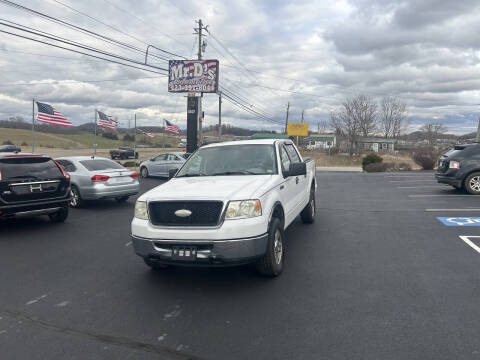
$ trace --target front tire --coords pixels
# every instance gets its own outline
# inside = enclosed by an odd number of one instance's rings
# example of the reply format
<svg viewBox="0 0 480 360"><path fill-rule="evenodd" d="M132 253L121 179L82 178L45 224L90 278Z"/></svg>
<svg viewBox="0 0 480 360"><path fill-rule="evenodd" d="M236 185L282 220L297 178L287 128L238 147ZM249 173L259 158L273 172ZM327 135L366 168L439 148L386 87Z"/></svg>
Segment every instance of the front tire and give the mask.
<svg viewBox="0 0 480 360"><path fill-rule="evenodd" d="M313 187L312 188L310 192L310 197L309 202L306 206L302 211L300 215L301 217L302 222L306 224L310 224L314 222L315 218L314 219L315 213L315 191Z"/></svg>
<svg viewBox="0 0 480 360"><path fill-rule="evenodd" d="M148 266L153 270L160 270L168 268L168 265L159 263L148 258L145 258L143 259L146 265Z"/></svg>
<svg viewBox="0 0 480 360"><path fill-rule="evenodd" d="M273 218L269 228L268 237L267 252L257 263L257 271L262 275L272 277L280 275L283 269L284 257L285 257L283 244L284 234L282 223L278 218Z"/></svg>
<svg viewBox="0 0 480 360"><path fill-rule="evenodd" d="M68 215L69 212L68 207L65 207L60 210L52 214L49 214L49 219L50 217L51 222L55 223L59 223L63 222L67 219Z"/></svg>
<svg viewBox="0 0 480 360"><path fill-rule="evenodd" d="M467 176L467 177L464 182L464 187L467 192L473 195L480 195L480 172L475 172Z"/></svg>
<svg viewBox="0 0 480 360"><path fill-rule="evenodd" d="M140 174L142 178L147 178L149 174L148 171L149 170L145 167L142 167L140 170Z"/></svg>

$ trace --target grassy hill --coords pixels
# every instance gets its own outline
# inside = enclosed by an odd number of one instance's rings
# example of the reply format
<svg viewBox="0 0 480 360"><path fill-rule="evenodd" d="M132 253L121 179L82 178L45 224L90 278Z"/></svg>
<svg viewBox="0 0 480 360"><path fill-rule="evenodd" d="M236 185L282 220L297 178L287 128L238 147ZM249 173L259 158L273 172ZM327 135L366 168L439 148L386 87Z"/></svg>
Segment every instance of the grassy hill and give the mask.
<svg viewBox="0 0 480 360"><path fill-rule="evenodd" d="M90 133L68 134L50 134L36 131L35 134L35 145L39 147L46 148L75 149L93 148L94 136ZM32 135L31 130L7 128L0 128L0 144L9 141L15 144L24 147L27 151L32 143ZM112 149L121 146L134 145L132 143L121 140L112 140L99 135L96 140L98 149ZM160 147L163 143L163 135L158 133L156 137L152 139L142 135L137 135L137 145L145 145L155 147ZM170 147L176 147L180 141L180 136L176 137L167 135L165 138L165 144ZM123 138L121 134L118 137Z"/></svg>

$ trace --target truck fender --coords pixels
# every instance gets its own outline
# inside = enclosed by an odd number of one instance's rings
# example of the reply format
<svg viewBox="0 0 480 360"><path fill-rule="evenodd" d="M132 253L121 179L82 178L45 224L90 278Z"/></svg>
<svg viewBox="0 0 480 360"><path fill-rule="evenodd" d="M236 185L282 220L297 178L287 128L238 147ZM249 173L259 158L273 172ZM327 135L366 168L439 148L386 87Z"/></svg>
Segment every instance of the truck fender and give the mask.
<svg viewBox="0 0 480 360"><path fill-rule="evenodd" d="M270 224L273 218L275 213L276 216L275 217L278 217L282 223L283 227L285 223L285 215L283 207L280 201L276 201L272 207L271 211L270 212L268 224L269 224L270 227Z"/></svg>

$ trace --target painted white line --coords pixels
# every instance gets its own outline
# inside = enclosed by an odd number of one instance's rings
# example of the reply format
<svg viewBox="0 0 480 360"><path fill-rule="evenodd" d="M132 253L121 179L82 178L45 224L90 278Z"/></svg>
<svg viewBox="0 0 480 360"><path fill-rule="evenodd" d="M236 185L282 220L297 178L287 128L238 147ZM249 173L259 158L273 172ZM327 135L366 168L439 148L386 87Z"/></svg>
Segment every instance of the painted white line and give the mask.
<svg viewBox="0 0 480 360"><path fill-rule="evenodd" d="M128 242L124 245L127 247L131 245L132 244L131 240L130 242Z"/></svg>
<svg viewBox="0 0 480 360"><path fill-rule="evenodd" d="M480 209L478 208L467 208L463 209L425 209L426 212L460 212L467 211L465 212L472 211L480 211Z"/></svg>
<svg viewBox="0 0 480 360"><path fill-rule="evenodd" d="M473 243L470 239L471 238L480 238L480 236L459 236L462 240L476 251L479 253L480 253L480 247Z"/></svg>
<svg viewBox="0 0 480 360"><path fill-rule="evenodd" d="M441 185L434 184L432 185L413 186L409 186L403 187L405 186L397 186L398 189L407 189L424 188L431 188L436 186L441 187L445 187L445 185ZM449 186L447 185L446 185L447 187Z"/></svg>
<svg viewBox="0 0 480 360"><path fill-rule="evenodd" d="M408 197L413 197L411 198L420 197L468 197L475 198L475 196L471 195L459 195L451 194L453 195L445 194L416 194L412 195L408 195Z"/></svg>
<svg viewBox="0 0 480 360"><path fill-rule="evenodd" d="M390 180L388 181L394 183L405 182L434 182L435 180L436 179L431 179L427 180L424 179L420 180Z"/></svg>

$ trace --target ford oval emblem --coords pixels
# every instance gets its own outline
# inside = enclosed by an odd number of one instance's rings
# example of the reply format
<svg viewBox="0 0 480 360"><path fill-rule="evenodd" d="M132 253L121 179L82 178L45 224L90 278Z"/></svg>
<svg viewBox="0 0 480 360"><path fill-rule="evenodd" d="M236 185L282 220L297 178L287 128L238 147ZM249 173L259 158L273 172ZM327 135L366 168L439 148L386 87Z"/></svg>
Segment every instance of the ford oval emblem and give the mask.
<svg viewBox="0 0 480 360"><path fill-rule="evenodd" d="M189 210L187 209L181 209L176 211L175 210L175 214L176 216L184 218L189 216L193 213Z"/></svg>

